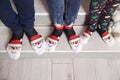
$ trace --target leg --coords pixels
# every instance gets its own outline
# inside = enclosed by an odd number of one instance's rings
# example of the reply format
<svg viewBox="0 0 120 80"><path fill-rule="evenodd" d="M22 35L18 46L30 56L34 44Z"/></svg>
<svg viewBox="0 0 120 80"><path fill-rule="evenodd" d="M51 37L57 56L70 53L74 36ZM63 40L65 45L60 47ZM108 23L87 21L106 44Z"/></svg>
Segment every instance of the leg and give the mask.
<svg viewBox="0 0 120 80"><path fill-rule="evenodd" d="M82 0L65 0L66 2L65 1L66 5L65 5L66 7L65 11L66 10L65 14L64 21L65 26L64 31L69 41L71 48L75 51L80 51L81 49L80 40L76 34L76 33L73 28L73 23L74 25L75 20L77 17L78 12L80 7L81 1Z"/></svg>
<svg viewBox="0 0 120 80"><path fill-rule="evenodd" d="M19 24L20 21L18 15L14 12L12 8L9 0L1 0L0 5L0 20L9 28L14 32L21 32L22 31L22 27L20 23Z"/></svg>
<svg viewBox="0 0 120 80"><path fill-rule="evenodd" d="M54 24L57 24L62 25L63 24L63 20L64 8L64 0L46 0L47 2L47 3L49 10L50 15L52 20Z"/></svg>
<svg viewBox="0 0 120 80"><path fill-rule="evenodd" d="M7 47L7 51L9 55L12 59L18 59L20 57L22 45L23 31L23 29L20 23L20 21L18 15L14 12L12 8L9 0L1 0L0 5L0 18L1 20L7 27L11 29L13 33L12 32L12 37L10 41L9 42L8 46Z"/></svg>
<svg viewBox="0 0 120 80"><path fill-rule="evenodd" d="M68 38L72 37L71 36L76 34L73 28L73 25L77 16L80 6L81 2L81 0L66 0L66 7L65 18L64 22L66 27L65 26L65 30L64 30ZM69 29L70 30L67 29L68 27ZM69 33L69 34L68 35L68 33Z"/></svg>
<svg viewBox="0 0 120 80"><path fill-rule="evenodd" d="M97 27L98 21L100 17L101 12L105 5L107 1L108 0L91 0L89 12L89 18L88 27L85 31L80 37L83 43L86 44L88 41L93 32L95 32Z"/></svg>
<svg viewBox="0 0 120 80"><path fill-rule="evenodd" d="M100 17L101 12L105 5L107 1L108 0L92 0L90 4L90 8L89 15L90 17L89 18L88 29L93 32L97 30L95 29L98 27L96 27L99 19Z"/></svg>
<svg viewBox="0 0 120 80"><path fill-rule="evenodd" d="M34 26L34 22L35 18L34 20L35 15L34 4L34 0L14 0L14 2L16 6L18 13L19 19L20 17L20 22L24 27L25 32L29 32L29 31L33 30Z"/></svg>
<svg viewBox="0 0 120 80"><path fill-rule="evenodd" d="M35 18L34 20L35 15L34 4L34 0L14 0L14 2L16 6L20 20L20 23L24 26L24 30L26 34L29 39L30 42L33 49L36 53L36 54L40 55L43 54L45 46L45 43L41 35L37 34L39 33L34 29L34 22Z"/></svg>
<svg viewBox="0 0 120 80"><path fill-rule="evenodd" d="M51 19L53 22L55 26L54 25L54 30L53 31L47 39L46 41L47 45L46 44L47 48L47 51L54 51L56 47L60 37L62 35L63 31L63 21L64 7L64 0L46 0L48 5L49 10L51 18Z"/></svg>
<svg viewBox="0 0 120 80"><path fill-rule="evenodd" d="M100 35L102 35L102 33L106 32L108 29L108 25L115 11L118 7L120 4L120 0L113 0L112 2L108 1L105 7L102 11L101 16L99 20L97 30Z"/></svg>
<svg viewBox="0 0 120 80"><path fill-rule="evenodd" d="M114 39L111 34L109 34L107 30L108 30L108 25L115 11L118 7L120 4L120 0L115 0L111 1L108 1L105 7L102 11L101 16L98 23L97 31L100 35L105 43L109 46L112 46L114 43Z"/></svg>
<svg viewBox="0 0 120 80"><path fill-rule="evenodd" d="M80 6L81 2L81 0L65 0L65 5L66 7L65 12L65 16L64 21L65 25L70 26L68 25L74 24L75 20L77 17Z"/></svg>

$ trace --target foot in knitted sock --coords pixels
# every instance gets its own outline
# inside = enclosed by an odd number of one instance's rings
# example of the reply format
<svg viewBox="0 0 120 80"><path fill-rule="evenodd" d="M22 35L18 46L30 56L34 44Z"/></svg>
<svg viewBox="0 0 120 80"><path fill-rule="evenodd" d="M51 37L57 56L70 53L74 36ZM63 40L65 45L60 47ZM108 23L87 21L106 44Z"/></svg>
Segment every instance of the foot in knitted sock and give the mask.
<svg viewBox="0 0 120 80"><path fill-rule="evenodd" d="M83 44L87 44L90 37L91 37L92 33L89 29L86 29L84 33L83 31L83 34L80 35L80 38Z"/></svg>
<svg viewBox="0 0 120 80"><path fill-rule="evenodd" d="M7 46L7 51L10 57L11 58L15 60L17 60L20 56L21 54L22 44L23 32L19 32L21 33L14 33L13 32L12 37Z"/></svg>
<svg viewBox="0 0 120 80"><path fill-rule="evenodd" d="M73 51L78 52L82 50L82 46L80 38L77 36L73 28L73 26L64 26L64 31L68 39L70 46Z"/></svg>
<svg viewBox="0 0 120 80"><path fill-rule="evenodd" d="M55 26L55 28L51 35L46 39L46 51L52 52L56 50L55 49L59 41L60 36L62 35L64 26L58 27Z"/></svg>
<svg viewBox="0 0 120 80"><path fill-rule="evenodd" d="M41 55L45 52L45 42L41 35L39 35L35 29L31 30L30 32L26 32L27 37L28 37L30 42L33 49L36 53L36 54Z"/></svg>
<svg viewBox="0 0 120 80"><path fill-rule="evenodd" d="M101 36L103 40L108 46L112 46L115 42L115 41L112 35L107 32L104 32Z"/></svg>

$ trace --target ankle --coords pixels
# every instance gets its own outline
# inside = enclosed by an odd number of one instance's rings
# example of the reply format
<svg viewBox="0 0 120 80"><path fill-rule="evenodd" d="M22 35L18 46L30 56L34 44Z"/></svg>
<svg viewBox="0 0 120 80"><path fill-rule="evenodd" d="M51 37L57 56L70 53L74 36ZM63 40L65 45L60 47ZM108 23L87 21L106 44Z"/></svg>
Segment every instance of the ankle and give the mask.
<svg viewBox="0 0 120 80"><path fill-rule="evenodd" d="M13 31L12 36L10 40L9 43L15 44L19 43L17 44L21 44L24 33L25 32L14 32Z"/></svg>
<svg viewBox="0 0 120 80"><path fill-rule="evenodd" d="M69 41L72 40L77 39L79 37L77 35L73 35L69 37Z"/></svg>
<svg viewBox="0 0 120 80"><path fill-rule="evenodd" d="M54 35L50 35L49 38L55 40L55 41L59 41L59 37L58 37Z"/></svg>
<svg viewBox="0 0 120 80"><path fill-rule="evenodd" d="M68 25L70 26L64 25L64 29L71 30L73 27L73 25Z"/></svg>
<svg viewBox="0 0 120 80"><path fill-rule="evenodd" d="M32 37L39 34L38 33L34 28L32 30L25 32L27 37L30 39Z"/></svg>
<svg viewBox="0 0 120 80"><path fill-rule="evenodd" d="M59 26L54 26L54 30L53 31L49 37L50 38L54 40L59 41L59 37L61 36L63 32L64 26L59 27L61 26L57 27Z"/></svg>
<svg viewBox="0 0 120 80"><path fill-rule="evenodd" d="M74 39L78 37L76 34L75 30L73 29L73 25L69 26L64 25L66 26L64 26L64 31L68 39L69 40Z"/></svg>

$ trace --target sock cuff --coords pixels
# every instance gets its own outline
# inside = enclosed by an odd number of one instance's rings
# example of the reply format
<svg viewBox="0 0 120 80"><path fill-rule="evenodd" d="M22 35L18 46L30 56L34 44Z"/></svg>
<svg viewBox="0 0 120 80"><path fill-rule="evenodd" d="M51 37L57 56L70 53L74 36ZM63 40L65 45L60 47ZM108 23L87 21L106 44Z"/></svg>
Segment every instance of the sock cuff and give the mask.
<svg viewBox="0 0 120 80"><path fill-rule="evenodd" d="M63 32L63 29L59 30L55 28L53 32L50 34L58 37L60 37Z"/></svg>
<svg viewBox="0 0 120 80"><path fill-rule="evenodd" d="M92 35L92 31L91 31L88 29L86 29L85 33L90 34L88 35Z"/></svg>
<svg viewBox="0 0 120 80"><path fill-rule="evenodd" d="M42 35L37 34L35 35L31 37L30 36L30 41L33 41L43 36L40 36Z"/></svg>
<svg viewBox="0 0 120 80"><path fill-rule="evenodd" d="M34 29L30 30L29 32L25 32L27 36L29 39L33 36L38 34L38 32Z"/></svg>
<svg viewBox="0 0 120 80"><path fill-rule="evenodd" d="M72 26L68 26L64 25L64 28L68 30L70 30L74 27Z"/></svg>
<svg viewBox="0 0 120 80"><path fill-rule="evenodd" d="M77 35L73 35L69 37L69 40L72 40L78 38L78 36Z"/></svg>
<svg viewBox="0 0 120 80"><path fill-rule="evenodd" d="M11 41L10 39L9 43L19 43L17 44L22 43L19 41L23 38L24 32L16 32L18 33L13 32L12 34Z"/></svg>
<svg viewBox="0 0 120 80"><path fill-rule="evenodd" d="M58 37L54 35L51 35L48 37L54 40L59 41L59 37Z"/></svg>
<svg viewBox="0 0 120 80"><path fill-rule="evenodd" d="M22 44L22 41L20 40L12 40L8 43L13 44Z"/></svg>
<svg viewBox="0 0 120 80"><path fill-rule="evenodd" d="M55 26L54 26L56 30L63 30L64 28L64 26L59 27Z"/></svg>
<svg viewBox="0 0 120 80"><path fill-rule="evenodd" d="M107 35L108 34L110 34L108 32L104 32L104 34L103 32L101 36L103 37Z"/></svg>

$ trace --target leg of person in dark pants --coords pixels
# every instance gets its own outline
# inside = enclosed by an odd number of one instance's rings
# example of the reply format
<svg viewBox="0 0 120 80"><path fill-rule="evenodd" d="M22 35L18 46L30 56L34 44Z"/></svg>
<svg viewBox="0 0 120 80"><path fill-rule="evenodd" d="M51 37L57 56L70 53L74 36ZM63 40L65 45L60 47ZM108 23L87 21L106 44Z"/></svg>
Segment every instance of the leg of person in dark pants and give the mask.
<svg viewBox="0 0 120 80"><path fill-rule="evenodd" d="M10 1L8 0L1 0L0 5L0 19L7 27L11 29L12 33L12 37L10 41L9 42L8 47L7 45L7 50L11 58L16 59L18 59L20 57L22 46L22 40L24 32L26 33L29 38L31 42L31 45L34 45L33 48L35 47L37 46L35 45L40 46L36 44L41 43L42 43L43 40L40 35L38 35L37 31L33 28L34 26L34 13L35 15L34 8L34 4L33 0L14 0L15 5L17 9L18 13L15 13L11 6ZM34 49L37 53L38 50L40 55L41 53L41 48L43 51L42 47L36 50L36 48Z"/></svg>
<svg viewBox="0 0 120 80"><path fill-rule="evenodd" d="M16 6L18 13L18 15L20 19L20 23L22 24L24 31L28 38L33 49L36 53L36 54L40 55L44 53L45 49L44 51L45 47L45 42L42 37L42 35L41 35L36 31L34 27L35 13L34 4L34 0L14 0L14 2Z"/></svg>

